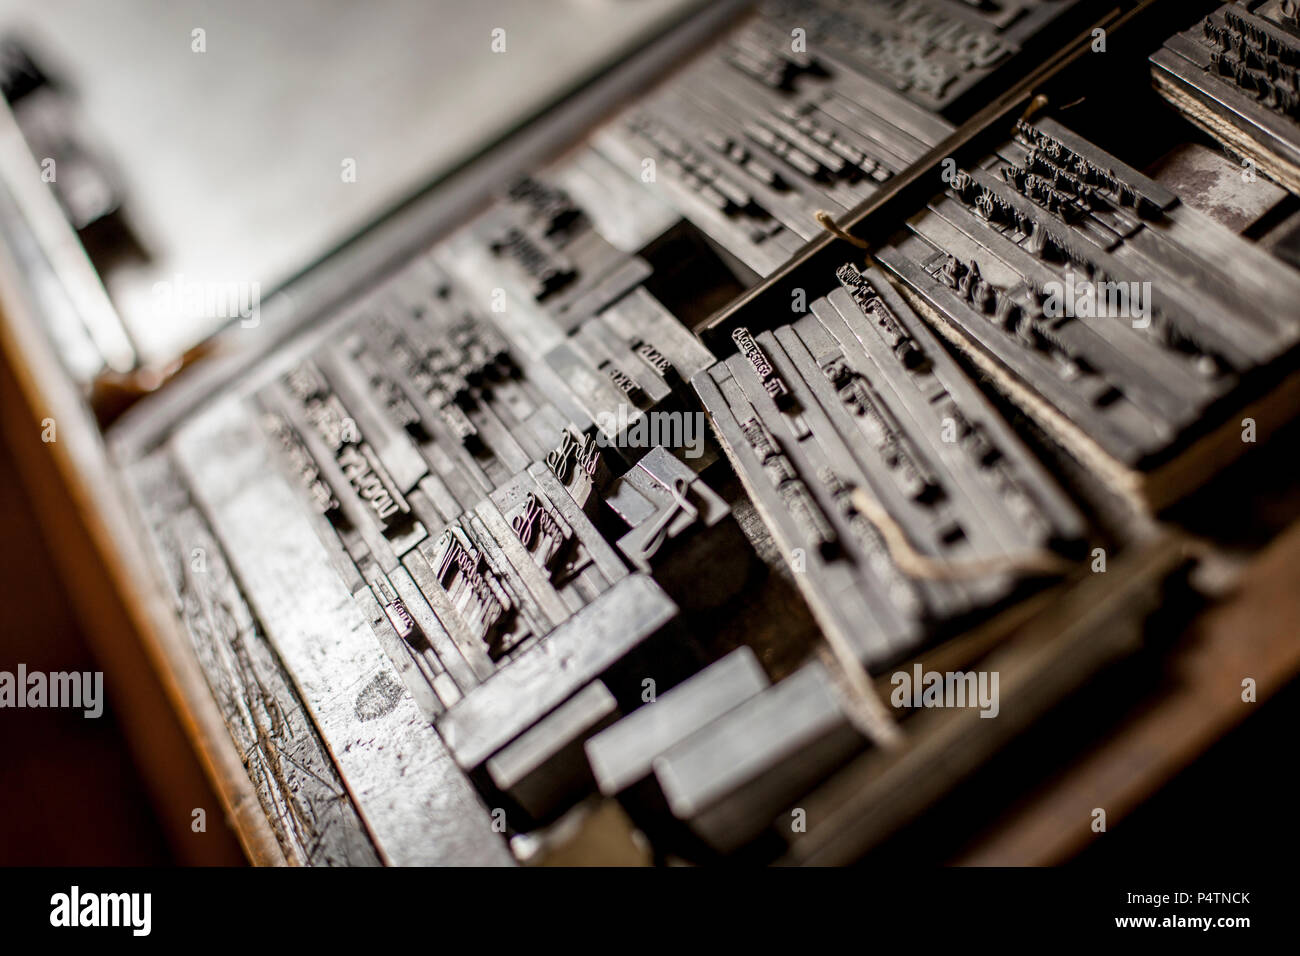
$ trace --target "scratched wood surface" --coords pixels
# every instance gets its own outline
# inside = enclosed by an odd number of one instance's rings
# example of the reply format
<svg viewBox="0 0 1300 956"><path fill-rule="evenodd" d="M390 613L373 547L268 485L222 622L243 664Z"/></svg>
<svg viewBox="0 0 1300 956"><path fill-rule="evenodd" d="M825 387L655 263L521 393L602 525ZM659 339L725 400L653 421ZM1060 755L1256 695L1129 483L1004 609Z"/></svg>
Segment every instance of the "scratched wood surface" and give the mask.
<svg viewBox="0 0 1300 956"><path fill-rule="evenodd" d="M176 598L177 607L226 724L243 757L245 768L287 861L300 865L378 865L379 859L344 784L285 667L267 639L230 570L221 545L187 491L168 456L161 451L141 465L141 500L157 545L161 565Z"/></svg>

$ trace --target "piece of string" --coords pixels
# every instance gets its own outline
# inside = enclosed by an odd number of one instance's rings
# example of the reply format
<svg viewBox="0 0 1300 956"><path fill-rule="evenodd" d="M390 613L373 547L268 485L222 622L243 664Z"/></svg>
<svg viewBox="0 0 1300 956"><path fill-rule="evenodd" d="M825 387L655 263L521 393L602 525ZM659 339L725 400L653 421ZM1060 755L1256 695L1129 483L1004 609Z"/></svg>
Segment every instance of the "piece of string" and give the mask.
<svg viewBox="0 0 1300 956"><path fill-rule="evenodd" d="M1048 97L1044 94L1039 93L1033 98L1021 116L1021 122L1029 122L1048 105L1049 101Z"/></svg>
<svg viewBox="0 0 1300 956"><path fill-rule="evenodd" d="M954 561L933 558L917 552L912 546L902 528L874 498L860 486L853 489L850 499L855 509L879 531L896 566L910 577L928 580L958 580L1004 573L1023 575L1049 575L1066 573L1075 566L1072 562L1046 551Z"/></svg>
<svg viewBox="0 0 1300 956"><path fill-rule="evenodd" d="M817 210L815 214L816 221L827 231L838 238L863 249L870 249L870 244L864 240L849 233L836 224L831 214L825 210Z"/></svg>

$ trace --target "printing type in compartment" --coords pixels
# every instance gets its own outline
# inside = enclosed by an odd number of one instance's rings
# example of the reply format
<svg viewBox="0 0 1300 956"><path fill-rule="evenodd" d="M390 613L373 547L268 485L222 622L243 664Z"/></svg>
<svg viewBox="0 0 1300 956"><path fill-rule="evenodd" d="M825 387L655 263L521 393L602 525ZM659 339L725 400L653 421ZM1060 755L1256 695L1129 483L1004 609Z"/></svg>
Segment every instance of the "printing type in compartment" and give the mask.
<svg viewBox="0 0 1300 956"><path fill-rule="evenodd" d="M948 176L949 182L876 257L927 319L1058 441L1119 490L1154 505L1208 476L1181 471L1177 486L1168 478L1179 454L1224 421L1246 379L1279 362L1294 346L1300 326L1294 305L1300 295L1300 273L1180 200L1178 195L1049 117L1035 122L1022 121L993 154Z"/></svg>
<svg viewBox="0 0 1300 956"><path fill-rule="evenodd" d="M1026 569L1039 576L1069 568L1061 554L1082 539L1084 526L1074 507L880 272L846 265L838 271L839 287L812 303L809 313L769 331L735 330L736 353L693 379L727 454L796 571L795 578L824 627L839 634L862 663L875 668L897 661L923 644L985 614L1019 591Z"/></svg>
<svg viewBox="0 0 1300 956"><path fill-rule="evenodd" d="M793 11L774 6L728 34L670 81L637 102L596 133L591 142L595 150L649 192L660 197L756 274L768 275L821 230L815 214L824 208L837 216L871 196L953 130L948 122L896 91L893 83L868 78L858 67L827 55L830 45L817 35L804 51L797 36L831 14L822 4L811 4Z"/></svg>
<svg viewBox="0 0 1300 956"><path fill-rule="evenodd" d="M1150 58L1156 88L1188 117L1236 153L1254 163L1293 192L1300 192L1300 8L1291 0L1254 0L1226 5L1170 38Z"/></svg>

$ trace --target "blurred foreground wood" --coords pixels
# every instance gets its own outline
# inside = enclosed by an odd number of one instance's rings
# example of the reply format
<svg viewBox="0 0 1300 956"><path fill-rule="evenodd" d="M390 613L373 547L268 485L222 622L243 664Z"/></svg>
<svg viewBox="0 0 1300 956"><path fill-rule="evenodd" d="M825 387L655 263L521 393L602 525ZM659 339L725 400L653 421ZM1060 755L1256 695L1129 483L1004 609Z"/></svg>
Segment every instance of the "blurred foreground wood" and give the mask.
<svg viewBox="0 0 1300 956"><path fill-rule="evenodd" d="M1092 809L1104 808L1111 827L1252 714L1253 710L1300 675L1300 590L1295 569L1300 565L1300 525L1294 525L1249 564L1234 595L1200 615L1168 656L1168 680L1107 738L1008 812L1007 817L951 862L962 865L1050 865L1064 863L1105 834L1091 832ZM1243 702L1243 679L1256 681L1256 703Z"/></svg>

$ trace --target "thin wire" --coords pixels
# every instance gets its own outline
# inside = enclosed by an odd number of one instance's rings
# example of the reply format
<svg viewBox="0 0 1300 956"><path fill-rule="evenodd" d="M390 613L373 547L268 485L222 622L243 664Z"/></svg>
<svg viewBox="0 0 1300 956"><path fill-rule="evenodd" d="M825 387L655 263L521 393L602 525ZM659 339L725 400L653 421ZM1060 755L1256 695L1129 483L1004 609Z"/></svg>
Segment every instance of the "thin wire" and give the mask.
<svg viewBox="0 0 1300 956"><path fill-rule="evenodd" d="M817 210L815 214L816 221L827 231L836 237L863 249L870 249L870 244L864 240L849 233L836 224L831 213L824 210Z"/></svg>
<svg viewBox="0 0 1300 956"><path fill-rule="evenodd" d="M957 580L1007 573L1022 575L1052 575L1066 573L1074 567L1074 563L1044 550L1015 555L1004 555L955 561L933 558L915 551L901 527L875 499L860 486L853 489L850 498L855 509L876 527L882 536L892 559L901 571L911 577L927 580Z"/></svg>

